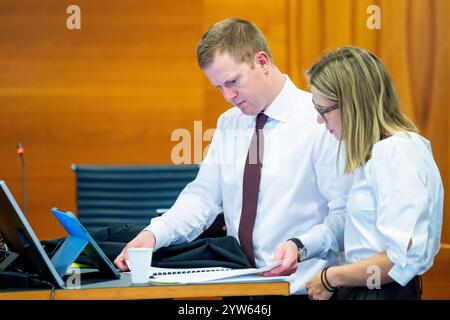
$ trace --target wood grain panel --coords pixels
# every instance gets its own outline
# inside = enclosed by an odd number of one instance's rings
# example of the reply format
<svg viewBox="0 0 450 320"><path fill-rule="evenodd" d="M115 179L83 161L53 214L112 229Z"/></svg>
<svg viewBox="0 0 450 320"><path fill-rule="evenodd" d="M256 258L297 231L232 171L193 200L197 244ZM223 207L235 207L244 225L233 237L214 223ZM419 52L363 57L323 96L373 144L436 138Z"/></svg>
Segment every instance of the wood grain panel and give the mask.
<svg viewBox="0 0 450 320"><path fill-rule="evenodd" d="M450 271L448 267L450 264L450 245L445 245L440 251L435 259L433 267L425 274L422 277L423 282L423 286L422 299L427 300L450 300Z"/></svg>
<svg viewBox="0 0 450 320"><path fill-rule="evenodd" d="M324 33L323 35L324 39L323 44L325 48L332 48L340 46L352 44L353 31L353 0L342 0L340 1L324 0L322 1L323 9Z"/></svg>
<svg viewBox="0 0 450 320"><path fill-rule="evenodd" d="M285 295L289 293L289 282L261 282L259 283L240 283L218 284L171 285L147 286L105 288L91 289L76 289L72 290L56 289L54 297L55 300L123 300L156 299L203 299L218 298L230 296L247 296L270 295ZM18 291L14 292L0 292L0 300L50 300L50 290L46 291L36 290L23 292Z"/></svg>
<svg viewBox="0 0 450 320"><path fill-rule="evenodd" d="M67 30L66 25L66 5L47 0L38 3L34 1L4 2L0 3L0 58L2 62L0 76L0 134L2 141L1 155L0 173L20 202L20 166L14 150L17 141L23 141L26 150L28 181L28 216L39 237L48 238L63 235L49 211L54 205L66 210L75 210L75 193L74 176L70 169L71 163L171 163L172 131L178 128L193 130L193 121L202 118L201 74L195 62L195 45L202 30L199 14L201 7L201 1L132 1L126 4L121 1L96 2L88 1L76 1L81 9L81 30Z"/></svg>
<svg viewBox="0 0 450 320"><path fill-rule="evenodd" d="M290 13L289 32L290 35L289 40L289 66L288 73L292 76L292 80L302 88L307 89L306 84L307 82L305 76L308 70L316 60L324 48L324 29L323 2L319 1L303 0L305 1L292 0L290 5L292 9L298 8L298 14ZM298 30L294 29L296 26Z"/></svg>
<svg viewBox="0 0 450 320"><path fill-rule="evenodd" d="M434 9L435 11L435 48L433 58L432 86L427 85L425 94L429 96L428 105L423 107L424 112L428 113L427 121L424 125L424 134L432 141L433 152L439 168L444 185L444 191L448 192L450 185L450 148L449 141L450 134L449 129L450 115L447 111L449 98L449 76L450 72L449 63L449 23L448 16L450 12L450 2L445 0L435 1ZM442 237L442 241L448 244L450 243L450 204L449 204L448 196L444 198L444 220Z"/></svg>
<svg viewBox="0 0 450 320"><path fill-rule="evenodd" d="M409 76L410 68L408 64L408 49L406 40L407 32L407 12L408 0L399 0L395 1L380 1L382 17L382 24L380 32L380 43L379 52L377 53L389 71L395 84L403 111L415 122L416 120L416 115L412 106L411 93L411 88L409 82Z"/></svg>

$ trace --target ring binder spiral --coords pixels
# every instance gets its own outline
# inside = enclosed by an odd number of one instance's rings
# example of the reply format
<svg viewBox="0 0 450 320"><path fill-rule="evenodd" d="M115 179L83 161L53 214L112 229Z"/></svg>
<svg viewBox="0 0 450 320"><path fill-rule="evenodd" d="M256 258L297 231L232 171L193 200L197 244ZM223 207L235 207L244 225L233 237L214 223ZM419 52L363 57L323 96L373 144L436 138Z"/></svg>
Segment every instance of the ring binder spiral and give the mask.
<svg viewBox="0 0 450 320"><path fill-rule="evenodd" d="M235 278L243 276L258 275L263 272L270 270L282 263L281 260L260 268L256 268L234 269L219 267L195 268L183 269L163 268L151 267L151 275L152 281L161 282L194 283L198 283L214 281L218 280ZM261 281L269 281L271 277L257 276L259 277L253 277L254 281L258 281L257 278ZM277 281L282 278L277 277Z"/></svg>
<svg viewBox="0 0 450 320"><path fill-rule="evenodd" d="M233 270L229 268L216 267L218 268L211 267L209 268L203 268L181 269L173 269L157 268L153 267L152 269L151 276L155 277L158 276L187 274L202 273L217 272L222 271Z"/></svg>

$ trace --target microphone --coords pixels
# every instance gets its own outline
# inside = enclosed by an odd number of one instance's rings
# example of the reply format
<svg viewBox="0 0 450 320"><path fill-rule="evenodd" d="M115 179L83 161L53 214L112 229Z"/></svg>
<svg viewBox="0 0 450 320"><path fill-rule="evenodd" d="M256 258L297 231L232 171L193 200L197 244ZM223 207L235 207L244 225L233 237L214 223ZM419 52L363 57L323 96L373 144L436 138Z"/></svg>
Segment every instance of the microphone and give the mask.
<svg viewBox="0 0 450 320"><path fill-rule="evenodd" d="M26 212L26 170L24 153L25 151L21 142L18 142L16 151L21 161L22 173L22 210L25 215Z"/></svg>

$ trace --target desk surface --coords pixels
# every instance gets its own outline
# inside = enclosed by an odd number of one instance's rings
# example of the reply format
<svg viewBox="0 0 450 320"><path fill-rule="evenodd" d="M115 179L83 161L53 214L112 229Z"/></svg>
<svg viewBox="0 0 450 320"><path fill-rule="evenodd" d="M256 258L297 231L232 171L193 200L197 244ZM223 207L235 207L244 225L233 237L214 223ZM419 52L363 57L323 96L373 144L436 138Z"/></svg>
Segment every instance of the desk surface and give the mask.
<svg viewBox="0 0 450 320"><path fill-rule="evenodd" d="M208 284L182 285L161 285L121 287L74 289L55 289L54 300L99 300L101 299L112 300L149 299L187 299L214 298L230 296L247 296L270 295L285 295L289 294L289 282L260 282L258 283L240 283ZM14 299L23 300L50 300L51 290L21 290L19 291L0 291L0 300L10 300Z"/></svg>

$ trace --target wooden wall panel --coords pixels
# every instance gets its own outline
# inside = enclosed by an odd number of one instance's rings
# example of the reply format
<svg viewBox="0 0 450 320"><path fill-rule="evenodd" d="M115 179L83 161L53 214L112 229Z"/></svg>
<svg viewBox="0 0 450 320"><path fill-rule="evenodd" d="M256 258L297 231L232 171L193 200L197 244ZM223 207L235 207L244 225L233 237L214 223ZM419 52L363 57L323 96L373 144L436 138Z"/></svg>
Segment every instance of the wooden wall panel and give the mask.
<svg viewBox="0 0 450 320"><path fill-rule="evenodd" d="M444 215L443 234L442 241L450 245L450 204L448 198L450 187L450 148L449 141L450 134L449 130L450 114L448 110L450 74L449 58L450 32L448 16L450 12L450 3L445 0L440 0L435 2L435 27L436 47L434 51L434 59L432 77L432 85L427 93L431 96L429 102L429 116L426 125L426 131L433 144L433 149L438 166L440 170L444 185L444 191L446 191L446 197L444 203Z"/></svg>
<svg viewBox="0 0 450 320"><path fill-rule="evenodd" d="M0 126L1 148L0 178L5 180L20 201L20 165L15 150L16 141L23 141L26 151L28 182L28 217L41 238L56 237L62 232L48 210L54 205L67 210L76 210L74 176L70 169L71 163L171 163L171 132L177 128L193 129L193 121L202 117L202 76L195 59L195 45L202 30L200 1L89 1L75 1L81 9L81 30L67 30L66 25L66 4L47 1L1 1L0 6Z"/></svg>

